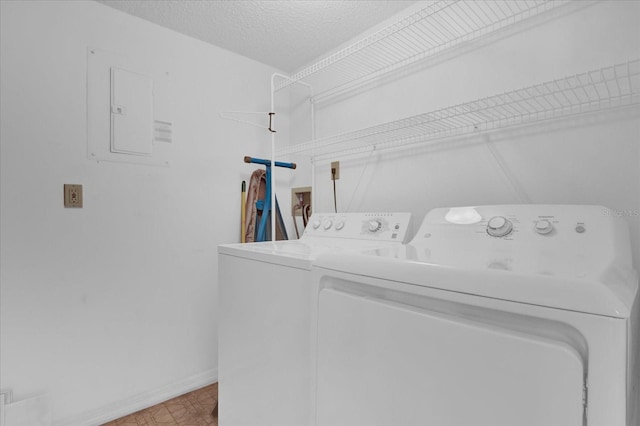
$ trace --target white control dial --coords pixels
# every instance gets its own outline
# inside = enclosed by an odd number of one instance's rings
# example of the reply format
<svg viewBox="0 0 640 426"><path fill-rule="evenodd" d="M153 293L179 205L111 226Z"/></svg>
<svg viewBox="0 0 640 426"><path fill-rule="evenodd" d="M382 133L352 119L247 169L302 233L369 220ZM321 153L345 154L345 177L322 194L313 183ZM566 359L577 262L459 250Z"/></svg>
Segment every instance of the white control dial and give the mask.
<svg viewBox="0 0 640 426"><path fill-rule="evenodd" d="M319 220L314 220L312 223L313 230L314 229L316 229L320 227L321 223Z"/></svg>
<svg viewBox="0 0 640 426"><path fill-rule="evenodd" d="M326 230L330 229L333 223L331 219L326 219L323 223L323 228Z"/></svg>
<svg viewBox="0 0 640 426"><path fill-rule="evenodd" d="M496 216L491 218L488 222L487 227L487 233L492 236L497 237L502 237L508 235L512 231L513 227L512 223L509 220L502 216Z"/></svg>
<svg viewBox="0 0 640 426"><path fill-rule="evenodd" d="M381 229L382 225L382 223L378 220L370 220L368 224L368 228L370 232L375 232Z"/></svg>
<svg viewBox="0 0 640 426"><path fill-rule="evenodd" d="M335 229L339 231L340 230L345 226L345 224L344 220L342 220L335 223Z"/></svg>
<svg viewBox="0 0 640 426"><path fill-rule="evenodd" d="M544 234L542 235L549 234L553 229L553 225L549 220L543 219L536 222L535 229L538 234Z"/></svg>

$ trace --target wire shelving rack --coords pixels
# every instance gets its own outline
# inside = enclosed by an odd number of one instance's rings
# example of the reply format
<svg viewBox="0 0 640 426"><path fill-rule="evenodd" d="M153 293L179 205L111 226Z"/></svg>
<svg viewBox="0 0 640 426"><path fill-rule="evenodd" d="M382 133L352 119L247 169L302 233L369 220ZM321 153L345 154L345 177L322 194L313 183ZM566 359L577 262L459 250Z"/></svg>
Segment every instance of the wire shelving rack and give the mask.
<svg viewBox="0 0 640 426"><path fill-rule="evenodd" d="M359 86L379 77L429 58L454 47L459 46L569 3L569 0L480 0L471 2L462 0L438 0L402 19L342 49L295 73L287 80L280 81L275 87L276 91L296 82L305 82L313 86L316 100Z"/></svg>
<svg viewBox="0 0 640 426"><path fill-rule="evenodd" d="M350 132L293 145L277 151L280 156L304 152L314 158L321 158L326 155L347 154L397 147L481 131L493 130L545 120L560 118L640 104L640 58L630 61L500 94L414 116Z"/></svg>

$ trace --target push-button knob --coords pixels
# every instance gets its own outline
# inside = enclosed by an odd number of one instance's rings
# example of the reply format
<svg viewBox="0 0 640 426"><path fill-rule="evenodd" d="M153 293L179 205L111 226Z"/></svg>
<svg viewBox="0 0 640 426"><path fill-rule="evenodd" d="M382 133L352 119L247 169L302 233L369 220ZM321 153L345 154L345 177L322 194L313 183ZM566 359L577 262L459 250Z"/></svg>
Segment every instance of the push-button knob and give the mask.
<svg viewBox="0 0 640 426"><path fill-rule="evenodd" d="M548 220L544 219L536 222L535 229L538 234L544 234L542 235L549 234L553 229L553 224Z"/></svg>
<svg viewBox="0 0 640 426"><path fill-rule="evenodd" d="M497 237L502 237L508 235L512 231L513 227L512 223L509 220L502 216L496 216L491 218L488 222L487 227L487 233L492 236Z"/></svg>
<svg viewBox="0 0 640 426"><path fill-rule="evenodd" d="M370 232L374 232L378 231L381 228L382 224L379 220L372 220L368 222L370 223L369 224L368 228Z"/></svg>

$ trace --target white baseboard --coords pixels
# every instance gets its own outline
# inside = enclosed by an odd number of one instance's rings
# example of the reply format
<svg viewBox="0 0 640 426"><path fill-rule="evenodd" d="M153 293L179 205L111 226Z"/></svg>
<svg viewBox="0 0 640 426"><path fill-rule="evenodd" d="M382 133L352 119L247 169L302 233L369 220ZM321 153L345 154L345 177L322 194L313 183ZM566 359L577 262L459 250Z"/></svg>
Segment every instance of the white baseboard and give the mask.
<svg viewBox="0 0 640 426"><path fill-rule="evenodd" d="M4 401L10 400L10 403L5 403L2 409L2 413L3 419L0 419L0 424L8 426L52 426L52 409L49 395L45 393L33 396L16 401L13 401L11 397L7 398L7 394L2 395Z"/></svg>
<svg viewBox="0 0 640 426"><path fill-rule="evenodd" d="M86 425L97 426L144 409L189 392L214 383L218 381L218 368L209 370L175 382L161 388L147 392L119 401L114 402L99 408L82 413L76 416L58 421L54 420L54 426L71 426Z"/></svg>
<svg viewBox="0 0 640 426"><path fill-rule="evenodd" d="M5 393L0 393L0 426L5 426L5 411L6 397Z"/></svg>

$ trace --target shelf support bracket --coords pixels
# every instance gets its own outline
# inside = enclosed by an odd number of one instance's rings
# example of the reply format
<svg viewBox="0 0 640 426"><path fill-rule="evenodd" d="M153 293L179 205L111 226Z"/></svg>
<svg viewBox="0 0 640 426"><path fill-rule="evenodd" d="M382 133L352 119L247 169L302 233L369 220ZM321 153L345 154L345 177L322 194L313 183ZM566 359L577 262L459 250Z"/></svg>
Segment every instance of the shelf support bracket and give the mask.
<svg viewBox="0 0 640 426"><path fill-rule="evenodd" d="M269 125L268 130L273 133L276 133L276 129L275 131L272 127L273 117L275 114L274 112L270 112L268 113L269 117Z"/></svg>

